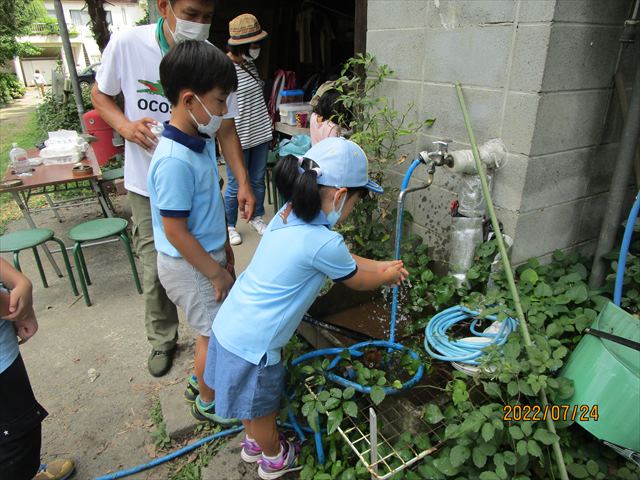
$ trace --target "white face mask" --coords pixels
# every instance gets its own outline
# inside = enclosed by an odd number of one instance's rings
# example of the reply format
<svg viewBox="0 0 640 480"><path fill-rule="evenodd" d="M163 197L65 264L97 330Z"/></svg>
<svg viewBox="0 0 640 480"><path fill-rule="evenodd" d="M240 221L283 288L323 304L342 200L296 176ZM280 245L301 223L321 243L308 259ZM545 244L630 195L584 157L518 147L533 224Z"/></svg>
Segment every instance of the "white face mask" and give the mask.
<svg viewBox="0 0 640 480"><path fill-rule="evenodd" d="M347 192L345 192L338 208L336 210L335 201L335 197L333 203L333 210L327 214L327 220L331 229L333 229L342 215L342 213L347 197Z"/></svg>
<svg viewBox="0 0 640 480"><path fill-rule="evenodd" d="M259 48L250 48L249 51L249 56L252 60L256 60L259 56L261 49Z"/></svg>
<svg viewBox="0 0 640 480"><path fill-rule="evenodd" d="M199 101L203 108L210 118L208 124L200 124L195 117L189 109L189 114L195 123L198 131L203 134L208 136L213 139L219 129L223 119L223 117L221 116L212 115L201 100L196 94L195 98Z"/></svg>
<svg viewBox="0 0 640 480"><path fill-rule="evenodd" d="M174 33L169 27L169 30L173 37L175 44L185 40L192 40L205 41L208 37L211 24L205 24L184 20L177 17L169 2L169 6L176 20L176 28Z"/></svg>

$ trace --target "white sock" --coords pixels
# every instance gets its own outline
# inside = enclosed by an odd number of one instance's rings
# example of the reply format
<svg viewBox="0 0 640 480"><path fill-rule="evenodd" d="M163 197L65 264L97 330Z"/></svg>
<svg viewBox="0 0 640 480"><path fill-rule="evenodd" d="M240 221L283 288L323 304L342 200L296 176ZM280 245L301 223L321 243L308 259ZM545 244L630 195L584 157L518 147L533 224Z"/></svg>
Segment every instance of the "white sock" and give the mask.
<svg viewBox="0 0 640 480"><path fill-rule="evenodd" d="M266 459L274 462L281 459L283 455L284 451L284 449L282 443L280 443L280 449L279 453L275 456L271 457L272 456L268 456L263 453L263 457Z"/></svg>
<svg viewBox="0 0 640 480"><path fill-rule="evenodd" d="M254 442L255 444L255 439L251 438L249 435L245 434L245 439L249 442Z"/></svg>

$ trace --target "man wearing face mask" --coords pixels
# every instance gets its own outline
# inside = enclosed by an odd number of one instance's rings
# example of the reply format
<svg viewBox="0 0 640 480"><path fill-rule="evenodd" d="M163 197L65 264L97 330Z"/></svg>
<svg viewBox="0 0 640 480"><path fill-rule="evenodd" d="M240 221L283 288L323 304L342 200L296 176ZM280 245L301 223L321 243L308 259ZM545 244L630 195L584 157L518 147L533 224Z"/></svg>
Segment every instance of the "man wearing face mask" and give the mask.
<svg viewBox="0 0 640 480"><path fill-rule="evenodd" d="M254 62L258 57L261 45L269 35L261 27L255 16L245 13L233 19L229 24L228 55L234 63L238 80L238 115L235 120L252 189L256 196L256 207L254 216L249 220L249 225L262 236L267 226L263 220L264 210L265 182L264 182L269 143L272 139L272 127L264 97L263 88L264 83L259 77L258 71ZM235 228L238 214L238 185L232 171L227 169L228 182L224 197L226 218L230 243L235 246L243 241Z"/></svg>
<svg viewBox="0 0 640 480"><path fill-rule="evenodd" d="M143 263L146 333L152 348L148 361L149 372L154 376L163 376L171 368L177 340L178 320L176 308L168 298L158 278L157 269L157 254L154 244L147 178L151 155L157 140L149 127L169 120L171 109L160 82L159 67L161 60L173 45L187 39L204 41L208 38L214 7L214 0L156 0L161 17L156 25L139 26L112 38L103 53L101 66L96 75L96 81L92 90L92 102L104 120L125 138L125 185L132 211L133 233L137 252ZM242 218L252 219L255 201L243 161L241 148L233 118L237 115L237 100L234 93L227 98L228 112L222 117L213 116L202 132L218 138L225 160L238 182L238 202ZM113 98L122 92L126 103L123 112Z"/></svg>

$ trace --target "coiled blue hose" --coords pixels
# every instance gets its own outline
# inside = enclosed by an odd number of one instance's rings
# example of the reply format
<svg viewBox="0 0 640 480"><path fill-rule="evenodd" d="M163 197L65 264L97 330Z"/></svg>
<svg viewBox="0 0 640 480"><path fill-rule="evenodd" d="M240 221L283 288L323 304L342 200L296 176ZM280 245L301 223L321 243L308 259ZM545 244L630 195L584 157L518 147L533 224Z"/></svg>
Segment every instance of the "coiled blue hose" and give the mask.
<svg viewBox="0 0 640 480"><path fill-rule="evenodd" d="M473 365L478 365L477 359L484 354L483 350L492 345L504 345L512 331L517 328L517 321L509 316L504 320L497 333L486 333L478 331L475 327L480 320L479 313L460 306L454 306L436 314L429 322L426 327L424 345L427 352L434 358L445 361L461 362ZM450 339L447 332L458 323L471 320L470 329L474 336L491 339L485 343L474 343ZM487 316L486 319L493 321L498 319L494 316Z"/></svg>

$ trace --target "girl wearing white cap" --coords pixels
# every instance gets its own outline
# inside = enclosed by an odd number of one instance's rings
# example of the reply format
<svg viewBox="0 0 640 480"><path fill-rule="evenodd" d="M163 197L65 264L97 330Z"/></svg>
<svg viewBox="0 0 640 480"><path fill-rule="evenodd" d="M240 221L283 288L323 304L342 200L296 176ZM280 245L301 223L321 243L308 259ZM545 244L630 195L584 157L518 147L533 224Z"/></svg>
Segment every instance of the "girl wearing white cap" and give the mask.
<svg viewBox="0 0 640 480"><path fill-rule="evenodd" d="M242 419L246 435L241 453L242 459L247 462L259 462L258 473L262 479L275 479L300 468L297 462L298 446L279 433L276 422L285 380L285 372L280 353L294 333L304 314L314 301L327 277L356 290L372 290L384 285L398 284L408 276L401 261L378 262L350 254L342 236L333 230L335 224L345 220L361 196L368 192L381 193L382 189L368 178L367 158L361 148L353 142L338 136L320 142L309 150L301 161L292 156L281 159L275 170L276 184L288 203L270 223L248 268L240 275L213 323L204 381L216 391L215 410L220 417Z"/></svg>

